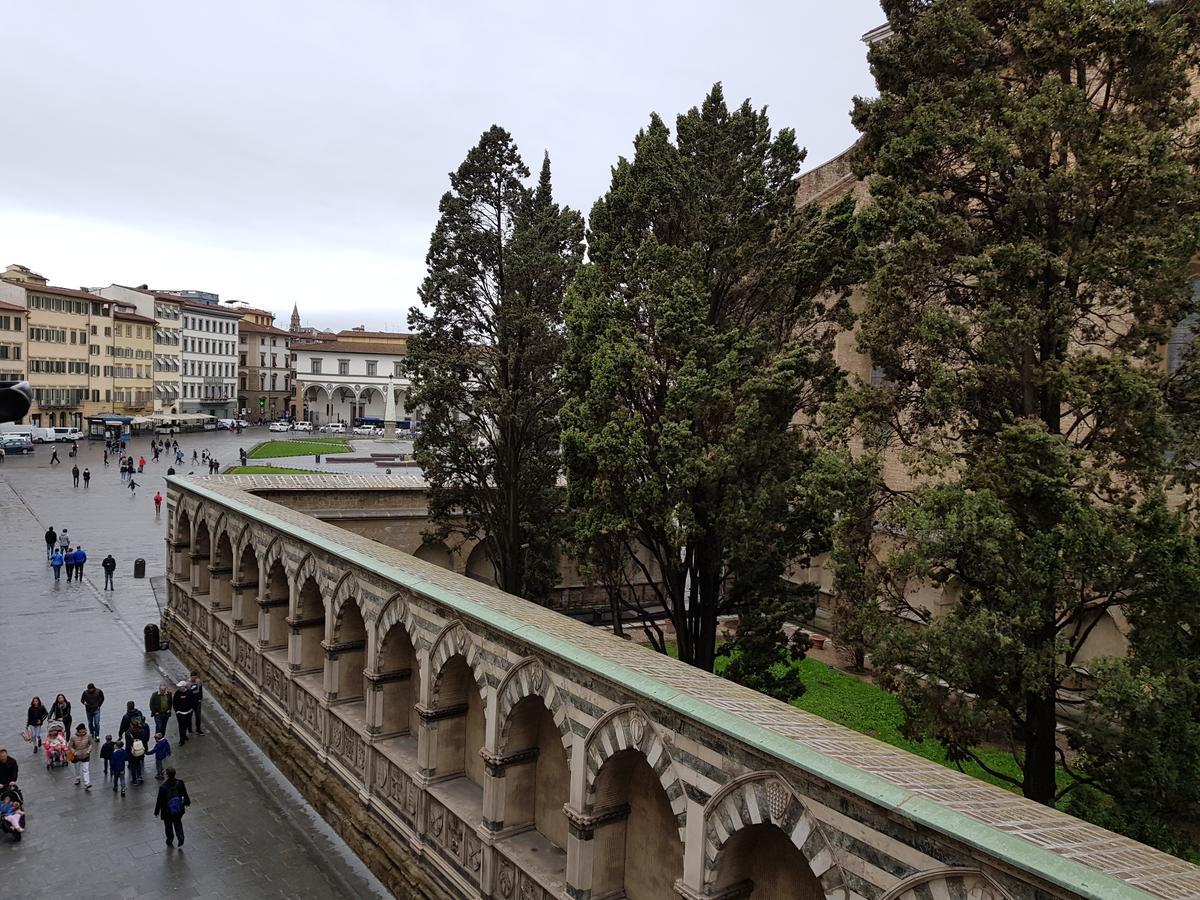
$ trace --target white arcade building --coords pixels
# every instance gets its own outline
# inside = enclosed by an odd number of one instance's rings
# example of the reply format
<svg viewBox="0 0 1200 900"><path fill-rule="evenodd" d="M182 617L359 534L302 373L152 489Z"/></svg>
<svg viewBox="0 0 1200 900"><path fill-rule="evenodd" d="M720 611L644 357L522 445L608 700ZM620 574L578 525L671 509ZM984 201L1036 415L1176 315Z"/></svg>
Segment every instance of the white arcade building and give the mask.
<svg viewBox="0 0 1200 900"><path fill-rule="evenodd" d="M383 419L386 392L390 383L395 394L398 423L410 417L404 408L409 382L403 374L406 335L397 333L354 331L340 332L336 340L292 344L297 416L318 425L334 422L343 422L352 426L361 418Z"/></svg>

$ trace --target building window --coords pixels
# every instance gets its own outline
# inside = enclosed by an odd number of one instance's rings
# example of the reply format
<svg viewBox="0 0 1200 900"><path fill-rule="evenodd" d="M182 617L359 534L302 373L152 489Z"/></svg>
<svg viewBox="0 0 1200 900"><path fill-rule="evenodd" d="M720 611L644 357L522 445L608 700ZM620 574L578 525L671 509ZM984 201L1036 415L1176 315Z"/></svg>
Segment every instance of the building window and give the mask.
<svg viewBox="0 0 1200 900"><path fill-rule="evenodd" d="M338 360L338 375L349 375L349 360Z"/></svg>
<svg viewBox="0 0 1200 900"><path fill-rule="evenodd" d="M403 373L402 370L403 363L400 361L395 361L393 375L397 378L401 377Z"/></svg>
<svg viewBox="0 0 1200 900"><path fill-rule="evenodd" d="M312 359L311 362L311 370L310 370L312 374L320 374L322 370L321 366L322 360L318 359Z"/></svg>
<svg viewBox="0 0 1200 900"><path fill-rule="evenodd" d="M366 364L366 375L370 377L377 377L378 362L374 360L369 360Z"/></svg>

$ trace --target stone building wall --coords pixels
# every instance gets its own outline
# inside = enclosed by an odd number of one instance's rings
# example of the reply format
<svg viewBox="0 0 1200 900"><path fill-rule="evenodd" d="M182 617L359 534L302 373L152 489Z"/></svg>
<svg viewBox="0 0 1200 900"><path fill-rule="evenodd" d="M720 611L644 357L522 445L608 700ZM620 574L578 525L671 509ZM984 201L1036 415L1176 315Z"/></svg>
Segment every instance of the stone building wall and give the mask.
<svg viewBox="0 0 1200 900"><path fill-rule="evenodd" d="M398 896L517 898L718 898L782 896L861 900L960 895L1002 900L1200 895L1200 869L750 691L252 493L269 483L307 490L325 478L240 476L169 481L169 600L163 623L181 658L205 674L213 693ZM380 490L386 479L346 478L342 486Z"/></svg>

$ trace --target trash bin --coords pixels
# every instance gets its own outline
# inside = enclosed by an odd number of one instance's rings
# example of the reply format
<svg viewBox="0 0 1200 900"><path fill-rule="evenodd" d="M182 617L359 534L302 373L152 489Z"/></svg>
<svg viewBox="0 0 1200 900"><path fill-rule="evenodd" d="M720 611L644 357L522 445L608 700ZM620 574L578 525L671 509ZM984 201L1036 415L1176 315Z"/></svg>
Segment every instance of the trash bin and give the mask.
<svg viewBox="0 0 1200 900"><path fill-rule="evenodd" d="M134 566L134 578L145 578L146 562L144 558L136 558Z"/></svg>
<svg viewBox="0 0 1200 900"><path fill-rule="evenodd" d="M160 630L157 624L147 624L144 629L144 638L145 652L157 652L160 648Z"/></svg>

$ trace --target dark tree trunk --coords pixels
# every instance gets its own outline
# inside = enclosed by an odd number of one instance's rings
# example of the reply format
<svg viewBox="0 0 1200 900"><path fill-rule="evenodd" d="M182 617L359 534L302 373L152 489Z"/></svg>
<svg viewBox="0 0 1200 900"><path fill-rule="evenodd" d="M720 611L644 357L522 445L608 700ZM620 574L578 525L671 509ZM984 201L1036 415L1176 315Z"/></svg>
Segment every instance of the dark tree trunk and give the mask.
<svg viewBox="0 0 1200 900"><path fill-rule="evenodd" d="M1047 695L1028 694L1026 700L1026 720L1023 792L1025 797L1047 805L1053 805L1056 791L1056 729L1055 696L1052 692Z"/></svg>

